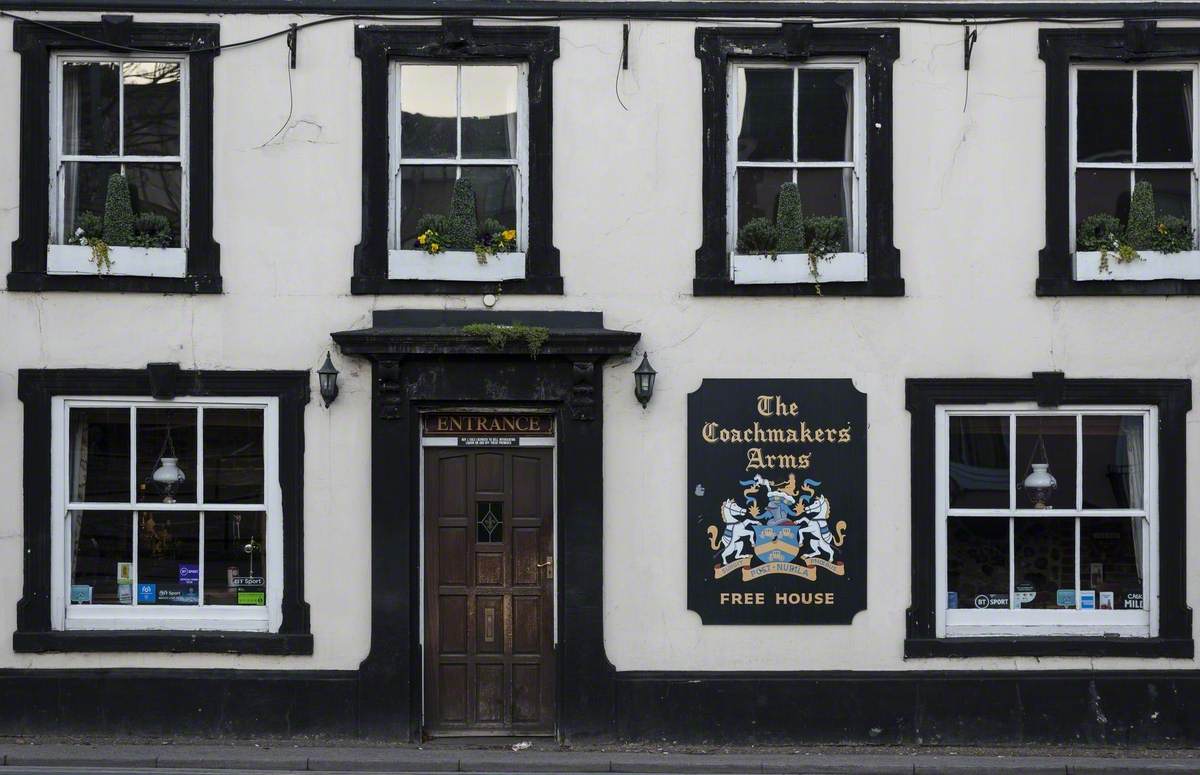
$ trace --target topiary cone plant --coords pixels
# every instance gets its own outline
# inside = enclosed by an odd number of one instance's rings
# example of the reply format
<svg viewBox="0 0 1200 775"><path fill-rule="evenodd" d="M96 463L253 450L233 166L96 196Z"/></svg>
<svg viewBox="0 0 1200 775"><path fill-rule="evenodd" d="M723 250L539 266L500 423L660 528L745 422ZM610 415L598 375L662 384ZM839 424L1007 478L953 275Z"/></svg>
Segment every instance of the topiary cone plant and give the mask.
<svg viewBox="0 0 1200 775"><path fill-rule="evenodd" d="M103 241L110 246L129 246L133 238L133 224L134 220L128 182L125 176L115 172L108 180L105 208L103 219Z"/></svg>
<svg viewBox="0 0 1200 775"><path fill-rule="evenodd" d="M461 176L454 184L451 202L449 232L445 236L449 248L459 250L473 250L478 233L478 226L476 212L476 198L470 180Z"/></svg>
<svg viewBox="0 0 1200 775"><path fill-rule="evenodd" d="M802 252L804 248L804 222L801 198L797 184L789 182L780 187L777 203L775 223L778 235L776 249L779 253Z"/></svg>
<svg viewBox="0 0 1200 775"><path fill-rule="evenodd" d="M1137 250L1154 249L1158 236L1154 197L1151 184L1146 181L1137 182L1131 196L1129 217L1125 237L1128 244Z"/></svg>

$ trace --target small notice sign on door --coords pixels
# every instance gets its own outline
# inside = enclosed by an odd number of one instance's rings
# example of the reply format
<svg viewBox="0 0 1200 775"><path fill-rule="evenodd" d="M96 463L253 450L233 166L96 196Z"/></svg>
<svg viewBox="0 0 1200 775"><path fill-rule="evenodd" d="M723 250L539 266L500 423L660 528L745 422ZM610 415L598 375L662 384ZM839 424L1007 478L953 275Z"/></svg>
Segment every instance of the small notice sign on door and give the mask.
<svg viewBox="0 0 1200 775"><path fill-rule="evenodd" d="M519 438L514 436L502 437L497 437L481 436L477 437L469 436L460 436L458 439L458 445L468 447L511 447L518 446L519 442Z"/></svg>

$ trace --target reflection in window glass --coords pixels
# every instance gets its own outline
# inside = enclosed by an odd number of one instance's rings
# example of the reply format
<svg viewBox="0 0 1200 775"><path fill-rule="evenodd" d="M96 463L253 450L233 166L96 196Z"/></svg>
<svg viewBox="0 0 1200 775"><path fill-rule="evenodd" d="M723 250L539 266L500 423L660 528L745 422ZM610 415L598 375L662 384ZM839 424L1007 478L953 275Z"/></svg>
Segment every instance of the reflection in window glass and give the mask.
<svg viewBox="0 0 1200 775"><path fill-rule="evenodd" d="M1112 517L1108 518L1084 518L1080 520L1080 542L1081 552L1080 565L1082 588L1094 592L1094 605L1097 610L1140 610L1144 608L1143 591L1143 575L1144 571L1143 540L1144 518ZM1084 595L1085 604L1090 596Z"/></svg>
<svg viewBox="0 0 1200 775"><path fill-rule="evenodd" d="M204 600L206 605L265 605L267 574L265 546L265 512L207 512L205 516L204 543Z"/></svg>
<svg viewBox="0 0 1200 775"><path fill-rule="evenodd" d="M1010 508L1009 489L1010 485L1009 420L1008 416L950 416L949 421L949 502L950 508ZM1007 547L1007 527L1005 527L1005 550Z"/></svg>
<svg viewBox="0 0 1200 775"><path fill-rule="evenodd" d="M1076 417L1072 415L1019 415L1017 419L1016 457L1018 466L1017 477L1017 508L1040 508L1039 495L1025 486L1024 482L1035 470L1034 465L1048 464L1048 471L1058 484L1043 505L1047 508L1060 509L1074 509L1076 505Z"/></svg>
<svg viewBox="0 0 1200 775"><path fill-rule="evenodd" d="M1083 423L1083 509L1139 509L1144 507L1143 490L1146 455L1142 416L1104 416L1084 415Z"/></svg>
<svg viewBox="0 0 1200 775"><path fill-rule="evenodd" d="M476 197L476 218L479 225L490 219L498 221L503 227L510 228L514 226L516 221L516 194L517 183L514 166L476 166L461 168L461 175L471 180Z"/></svg>
<svg viewBox="0 0 1200 775"><path fill-rule="evenodd" d="M814 216L835 216L843 219L845 228L842 232L842 250L847 249L850 238L849 230L852 223L853 170L848 168L822 169L800 168L795 173L797 183L806 218Z"/></svg>
<svg viewBox="0 0 1200 775"><path fill-rule="evenodd" d="M139 512L136 600L138 605L198 605L200 577L199 552L200 515L193 512L144 512Z"/></svg>
<svg viewBox="0 0 1200 775"><path fill-rule="evenodd" d="M183 193L182 188L182 170L178 164L125 164L125 174L129 184L131 203L135 214L156 214L167 218L172 243L166 247L180 247L182 234Z"/></svg>
<svg viewBox="0 0 1200 775"><path fill-rule="evenodd" d="M742 161L793 161L793 130L791 112L794 83L794 70L790 68L744 68L739 71L741 110L738 137L738 158Z"/></svg>
<svg viewBox="0 0 1200 775"><path fill-rule="evenodd" d="M817 69L799 69L797 73L797 161L853 161L853 72L849 70Z"/></svg>
<svg viewBox="0 0 1200 775"><path fill-rule="evenodd" d="M64 233L70 242L81 222L81 218L86 212L101 218L104 211L107 194L108 181L111 175L120 173L122 165L115 163L81 162L69 161L62 164L62 201L63 205Z"/></svg>
<svg viewBox="0 0 1200 775"><path fill-rule="evenodd" d="M949 518L947 525L947 570L948 608L1008 608L1009 578L1009 518Z"/></svg>
<svg viewBox="0 0 1200 775"><path fill-rule="evenodd" d="M517 156L518 69L514 66L463 66L462 71L462 158L512 159Z"/></svg>
<svg viewBox="0 0 1200 775"><path fill-rule="evenodd" d="M1075 608L1075 520L1071 518L1033 518L1014 518L1014 573L1015 607L1031 609Z"/></svg>
<svg viewBox="0 0 1200 775"><path fill-rule="evenodd" d="M235 503L264 504L264 482L263 413L261 409L238 409L206 408L203 413L204 437L204 499L206 503Z"/></svg>
<svg viewBox="0 0 1200 775"><path fill-rule="evenodd" d="M1077 160L1084 162L1132 162L1133 72L1128 70L1111 70L1083 69L1077 73Z"/></svg>
<svg viewBox="0 0 1200 775"><path fill-rule="evenodd" d="M1148 181L1153 189L1156 216L1167 215L1177 216L1191 222L1191 194L1192 172L1188 170L1138 170L1135 175L1136 182Z"/></svg>
<svg viewBox="0 0 1200 775"><path fill-rule="evenodd" d="M1137 123L1138 161L1144 162L1192 161L1193 97L1192 96L1192 71L1143 70L1137 73L1137 98L1138 118Z"/></svg>
<svg viewBox="0 0 1200 775"><path fill-rule="evenodd" d="M124 92L124 146L126 155L174 156L180 154L180 93L181 69L178 62L151 62L140 61L123 63Z"/></svg>
<svg viewBox="0 0 1200 775"><path fill-rule="evenodd" d="M126 511L77 511L71 513L68 521L69 531L67 538L69 558L68 576L70 580L69 601L72 605L92 604L131 605L133 601L132 514Z"/></svg>
<svg viewBox="0 0 1200 775"><path fill-rule="evenodd" d="M130 502L130 412L128 408L76 408L70 410L68 477L70 489L68 496L72 502Z"/></svg>
<svg viewBox="0 0 1200 775"><path fill-rule="evenodd" d="M426 213L447 213L450 207L453 185L457 175L457 168L450 166L401 166L400 171L400 248L413 248L419 234L418 223Z"/></svg>
<svg viewBox="0 0 1200 775"><path fill-rule="evenodd" d="M197 413L195 409L162 409L140 408L137 413L137 466L138 502L196 503L197 425ZM168 473L175 473L174 484L169 480Z"/></svg>
<svg viewBox="0 0 1200 775"><path fill-rule="evenodd" d="M400 106L401 120L400 135L402 156L410 158L455 158L457 146L456 110L457 68L453 66L405 65L400 68Z"/></svg>

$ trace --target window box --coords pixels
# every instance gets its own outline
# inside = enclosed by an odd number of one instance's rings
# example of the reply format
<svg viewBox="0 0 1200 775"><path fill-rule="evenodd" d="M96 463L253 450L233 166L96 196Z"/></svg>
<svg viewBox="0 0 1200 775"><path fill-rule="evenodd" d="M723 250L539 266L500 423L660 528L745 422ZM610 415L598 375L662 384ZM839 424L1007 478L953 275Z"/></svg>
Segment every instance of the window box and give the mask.
<svg viewBox="0 0 1200 775"><path fill-rule="evenodd" d="M730 260L734 285L789 283L864 282L868 277L867 257L865 253L847 252L833 254L817 263L817 275L813 274L809 257L807 253L781 253L774 256L733 254Z"/></svg>
<svg viewBox="0 0 1200 775"><path fill-rule="evenodd" d="M1140 281L1164 279L1200 280L1200 250L1185 251L1167 254L1156 251L1138 251L1140 258L1129 263L1121 263L1110 253L1107 263L1107 271L1101 269L1101 253L1096 251L1079 251L1073 254L1074 279L1078 281L1088 280L1105 281Z"/></svg>
<svg viewBox="0 0 1200 775"><path fill-rule="evenodd" d="M186 276L187 266L187 250L182 248L146 248L123 246L109 246L110 267L102 272L107 275L181 278ZM58 274L97 275L98 269L93 260L90 246L53 244L48 246L47 261L47 274Z"/></svg>
<svg viewBox="0 0 1200 775"><path fill-rule="evenodd" d="M389 250L388 274L390 278L406 280L430 280L494 282L523 278L525 274L525 254L521 252L499 253L489 256L485 262L480 262L473 251L446 251L433 254L419 250Z"/></svg>

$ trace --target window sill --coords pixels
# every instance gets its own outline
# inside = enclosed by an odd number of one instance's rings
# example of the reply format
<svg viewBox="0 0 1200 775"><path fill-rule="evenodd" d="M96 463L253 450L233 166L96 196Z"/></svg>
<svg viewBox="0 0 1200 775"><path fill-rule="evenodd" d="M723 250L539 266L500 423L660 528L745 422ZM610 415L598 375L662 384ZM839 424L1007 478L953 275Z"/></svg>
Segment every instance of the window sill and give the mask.
<svg viewBox="0 0 1200 775"><path fill-rule="evenodd" d="M1140 259L1125 263L1119 262L1115 256L1109 255L1107 272L1100 268L1100 253L1093 251L1076 252L1073 256L1074 279L1078 281L1112 281L1131 280L1136 281L1159 280L1200 280L1200 250L1166 254L1156 251L1139 251Z"/></svg>
<svg viewBox="0 0 1200 775"><path fill-rule="evenodd" d="M485 262L480 262L474 251L448 251L432 254L419 250L390 250L388 254L388 278L394 280L420 280L494 282L525 279L526 253L498 253L488 257Z"/></svg>
<svg viewBox="0 0 1200 775"><path fill-rule="evenodd" d="M867 257L865 253L837 253L817 263L817 275L813 274L808 253L781 253L773 256L734 254L730 256L731 273L734 285L762 285L766 284L864 282L868 279Z"/></svg>
<svg viewBox="0 0 1200 775"><path fill-rule="evenodd" d="M52 292L56 291L77 292L158 293L169 294L222 294L222 280L220 276L154 277L127 276L108 274L98 274L94 268L89 274L49 274L41 272L11 272L7 275L6 290L14 292Z"/></svg>
<svg viewBox="0 0 1200 775"><path fill-rule="evenodd" d="M172 632L139 630L135 631L83 631L15 632L13 638L13 650L18 653L92 652L102 653L131 652L219 653L277 655L310 655L314 652L312 634L231 632Z"/></svg>
<svg viewBox="0 0 1200 775"><path fill-rule="evenodd" d="M1031 657L1128 657L1193 659L1194 645L1192 638L1145 638L1090 636L1046 637L999 637L907 638L904 645L904 658Z"/></svg>
<svg viewBox="0 0 1200 775"><path fill-rule="evenodd" d="M187 250L182 248L147 248L123 246L109 246L110 268L102 272L106 275L113 276L185 278L187 271ZM90 247L66 244L50 244L47 251L47 275L95 275L101 273L92 261L92 252Z"/></svg>
<svg viewBox="0 0 1200 775"><path fill-rule="evenodd" d="M736 284L729 278L696 277L693 281L693 295L700 297L713 296L743 297L754 296L809 296L832 297L904 297L904 280L900 278L871 278L861 282L844 282L827 280L823 269L820 282L781 282L766 284Z"/></svg>

